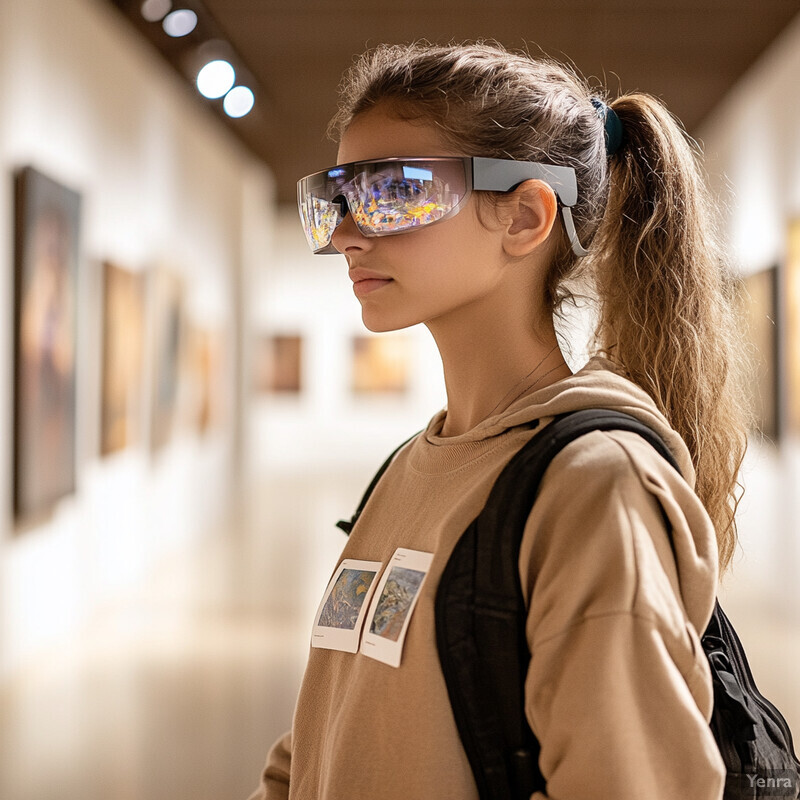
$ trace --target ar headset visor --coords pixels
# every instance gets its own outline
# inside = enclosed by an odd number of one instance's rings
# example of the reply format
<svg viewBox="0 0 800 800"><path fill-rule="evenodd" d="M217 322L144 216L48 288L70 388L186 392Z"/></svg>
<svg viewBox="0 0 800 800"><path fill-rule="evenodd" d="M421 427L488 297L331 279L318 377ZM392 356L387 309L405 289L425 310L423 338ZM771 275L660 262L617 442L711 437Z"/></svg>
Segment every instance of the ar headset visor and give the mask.
<svg viewBox="0 0 800 800"><path fill-rule="evenodd" d="M527 179L540 179L552 187L559 202L566 230L574 252L579 257L588 254L578 241L570 209L577 201L577 185L574 168L539 163L479 157L397 158L352 162L328 168L298 180L298 206L307 241L314 254L335 254L339 252L331 242L333 233L349 210L360 232L367 237L394 235L439 222L457 214L465 204L473 190L508 192Z"/></svg>

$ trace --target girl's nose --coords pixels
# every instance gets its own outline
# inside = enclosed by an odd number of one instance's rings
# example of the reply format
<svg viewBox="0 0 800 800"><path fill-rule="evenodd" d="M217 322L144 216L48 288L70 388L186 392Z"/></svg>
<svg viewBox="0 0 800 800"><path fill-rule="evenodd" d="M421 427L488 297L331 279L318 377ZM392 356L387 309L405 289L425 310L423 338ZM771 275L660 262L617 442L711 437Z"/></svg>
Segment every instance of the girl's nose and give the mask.
<svg viewBox="0 0 800 800"><path fill-rule="evenodd" d="M349 210L346 200L342 197L337 199L342 209L343 218L332 234L331 242L338 252L343 253L350 249L357 248L363 248L368 245L369 239L363 236L356 225L352 215Z"/></svg>

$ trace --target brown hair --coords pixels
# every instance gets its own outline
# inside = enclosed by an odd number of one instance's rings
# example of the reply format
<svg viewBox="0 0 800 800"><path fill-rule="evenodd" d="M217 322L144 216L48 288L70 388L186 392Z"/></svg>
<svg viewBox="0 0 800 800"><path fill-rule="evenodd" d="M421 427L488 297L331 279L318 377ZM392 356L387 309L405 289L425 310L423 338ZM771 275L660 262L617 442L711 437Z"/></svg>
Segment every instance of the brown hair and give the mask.
<svg viewBox="0 0 800 800"><path fill-rule="evenodd" d="M622 148L609 159L606 154L603 121L590 100L605 93L594 91L571 69L550 59L509 52L496 42L435 45L425 41L404 45L382 45L361 55L344 75L340 88L340 106L327 131L338 142L355 116L381 103L402 119L422 119L437 128L444 144L465 154L535 161L571 166L576 172L579 199L572 211L580 241L591 253L584 260L575 258L561 225L559 244L545 284L545 301L555 314L573 294L568 287L580 276L592 279L600 301L596 346L648 393L687 445L696 471L696 490L716 528L721 574L728 567L736 547L735 511L740 498L738 474L747 444L743 361L732 297L732 282L714 226L714 215L700 171L696 146L660 101L643 93L626 94L609 103L624 125ZM495 205L502 196L482 191L477 195L481 204Z"/></svg>

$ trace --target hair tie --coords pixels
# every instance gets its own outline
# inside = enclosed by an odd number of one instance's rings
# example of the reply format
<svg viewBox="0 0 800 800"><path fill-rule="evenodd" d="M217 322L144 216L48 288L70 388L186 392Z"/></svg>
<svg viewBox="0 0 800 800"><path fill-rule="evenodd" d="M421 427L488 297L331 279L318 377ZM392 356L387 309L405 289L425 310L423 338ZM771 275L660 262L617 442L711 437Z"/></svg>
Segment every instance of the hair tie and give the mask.
<svg viewBox="0 0 800 800"><path fill-rule="evenodd" d="M598 115L604 121L605 142L607 155L612 156L618 151L622 143L623 135L623 128L622 123L615 111L611 108L602 100L598 98L591 98L591 102L596 110Z"/></svg>

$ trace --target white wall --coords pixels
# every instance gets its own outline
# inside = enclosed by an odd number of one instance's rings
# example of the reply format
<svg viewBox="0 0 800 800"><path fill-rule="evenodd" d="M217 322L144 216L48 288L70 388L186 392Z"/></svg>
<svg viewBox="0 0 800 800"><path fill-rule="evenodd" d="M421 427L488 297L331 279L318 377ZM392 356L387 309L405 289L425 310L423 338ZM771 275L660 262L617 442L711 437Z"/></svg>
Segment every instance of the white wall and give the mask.
<svg viewBox="0 0 800 800"><path fill-rule="evenodd" d="M248 459L255 474L272 471L350 469L374 470L395 446L425 426L446 401L440 356L428 329L421 325L399 332L409 337L411 353L410 384L407 395L362 399L351 396L351 336L370 334L361 321L361 308L347 276L347 263L342 255L313 256L306 244L296 206L280 207L275 232L275 258L254 283L253 330L268 334L300 332L304 339L303 364L303 392L298 396L262 395L254 397L251 446Z"/></svg>
<svg viewBox="0 0 800 800"><path fill-rule="evenodd" d="M0 297L5 323L0 328L0 486L8 487L0 497L0 674L76 629L97 609L219 522L230 503L237 448L246 434L241 428L242 365L236 344L248 322L247 309L240 307L264 253L251 247L252 229L262 227L268 240L272 197L271 177L225 128L115 10L98 0L0 0ZM12 172L28 163L80 192L83 196L79 320L78 391L78 485L76 494L61 502L49 520L26 532L13 531L11 499L13 413L13 233ZM107 258L132 271L162 265L179 272L186 282L188 314L200 323L226 328L229 351L225 372L227 418L224 426L202 440L184 426L154 459L144 443L102 461L98 454L100 399L100 292L97 264Z"/></svg>
<svg viewBox="0 0 800 800"><path fill-rule="evenodd" d="M713 186L724 209L724 230L742 273L747 274L784 263L788 222L800 216L800 82L800 19L799 15L718 106L699 132ZM800 540L797 521L800 517L800 439L786 435L777 447L752 442L743 474L746 490L740 521L742 550L735 563L730 587L763 602L772 612L800 622Z"/></svg>

